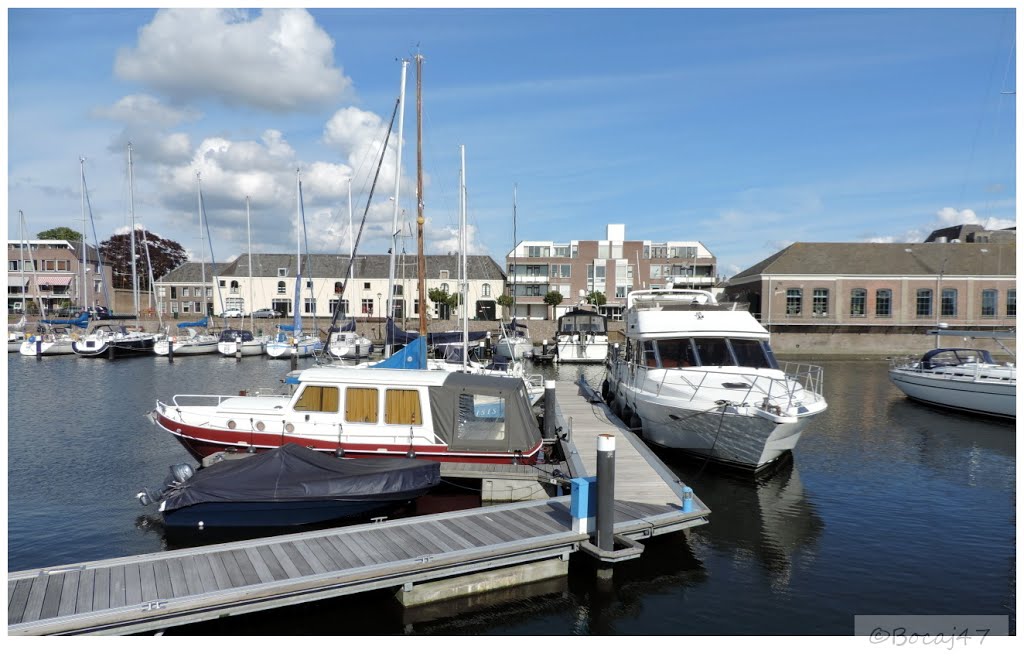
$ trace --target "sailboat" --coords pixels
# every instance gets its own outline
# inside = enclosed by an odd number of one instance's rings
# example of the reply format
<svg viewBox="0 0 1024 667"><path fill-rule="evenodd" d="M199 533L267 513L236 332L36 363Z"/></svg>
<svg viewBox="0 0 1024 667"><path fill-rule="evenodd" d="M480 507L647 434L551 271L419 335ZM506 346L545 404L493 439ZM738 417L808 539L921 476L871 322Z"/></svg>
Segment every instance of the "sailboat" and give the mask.
<svg viewBox="0 0 1024 667"><path fill-rule="evenodd" d="M355 318L350 316L348 322L339 326L333 322L337 318L332 317L332 323L328 331L328 338L326 349L331 356L340 359L357 359L369 357L372 353L374 348L372 341L357 332ZM348 188L348 208L350 248L348 274L346 285L354 283L355 246L352 242L353 215L352 210L351 179L349 179ZM339 300L344 300L344 293L338 295ZM339 302L338 308L342 307Z"/></svg>
<svg viewBox="0 0 1024 667"><path fill-rule="evenodd" d="M508 326L503 321L500 326L501 334L495 346L494 354L518 361L533 355L534 349L533 342L528 328L526 324L518 322L515 316L515 299L513 290L513 316ZM513 205L513 249L517 247L516 235L517 213L517 192L514 188Z"/></svg>
<svg viewBox="0 0 1024 667"><path fill-rule="evenodd" d="M250 330L227 328L221 332L217 346L218 351L224 356L255 356L264 354L266 346L270 339L268 336L255 336L252 331L255 327L252 313L254 301L253 292L252 258L250 212L250 198L246 195L249 290Z"/></svg>
<svg viewBox="0 0 1024 667"><path fill-rule="evenodd" d="M27 241L24 222L24 217L23 212L19 211L21 222L20 236L22 240L19 244L19 250L20 256L19 260L21 299L20 303L22 316L18 322L13 324L8 324L8 352L19 352L22 343L25 339L26 315L26 304L27 282L24 270L25 263L24 256L24 249Z"/></svg>
<svg viewBox="0 0 1024 667"><path fill-rule="evenodd" d="M297 170L296 174L297 194L297 236L296 277L293 306L293 325L279 325L277 335L266 347L266 354L272 358L307 357L311 355L316 351L322 349L323 345L318 336L303 333L301 311L302 263L301 248L302 234L305 227L300 175Z"/></svg>
<svg viewBox="0 0 1024 667"><path fill-rule="evenodd" d="M129 328L123 325L107 323L96 326L90 334L73 342L72 349L78 355L84 357L104 357L112 360L121 357L147 355L152 354L156 338L154 334L142 331L140 326ZM132 276L135 318L139 316L138 283L136 272L135 227L133 179L132 146L128 144L128 165Z"/></svg>
<svg viewBox="0 0 1024 667"><path fill-rule="evenodd" d="M174 355L196 355L217 352L219 340L217 336L199 331L208 326L208 316L192 322L182 322L177 324L177 330L186 332L184 336L168 336L155 342L153 352L159 356L167 356L173 351ZM201 175L197 171L197 195L200 230L201 265L201 285L205 286L205 249L203 245L204 228L202 191L201 186Z"/></svg>

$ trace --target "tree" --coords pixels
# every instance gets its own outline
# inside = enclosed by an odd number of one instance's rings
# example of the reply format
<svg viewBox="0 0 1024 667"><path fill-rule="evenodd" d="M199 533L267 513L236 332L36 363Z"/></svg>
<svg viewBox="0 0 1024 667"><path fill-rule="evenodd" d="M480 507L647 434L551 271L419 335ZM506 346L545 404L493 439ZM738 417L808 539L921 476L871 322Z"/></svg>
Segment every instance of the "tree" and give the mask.
<svg viewBox="0 0 1024 667"><path fill-rule="evenodd" d="M112 236L99 245L105 263L112 267L114 288L132 289L131 236L128 232ZM175 241L162 238L147 229L145 233L145 243L148 247L154 278L158 279L187 261L187 254L183 247ZM143 231L136 229L135 234L136 257L135 268L141 292L149 289L149 272L146 262L146 251L143 241Z"/></svg>
<svg viewBox="0 0 1024 667"><path fill-rule="evenodd" d="M460 302L459 293L449 293L439 288L431 288L428 292L428 296L429 300L439 305L439 313L440 319L450 319L451 310L456 309Z"/></svg>
<svg viewBox="0 0 1024 667"><path fill-rule="evenodd" d="M75 242L81 241L82 234L66 226L62 226L42 231L38 233L37 238L41 240L65 240Z"/></svg>
<svg viewBox="0 0 1024 667"><path fill-rule="evenodd" d="M511 308L514 304L514 300L512 296L508 294L502 294L497 297L496 302L498 305L505 309Z"/></svg>
<svg viewBox="0 0 1024 667"><path fill-rule="evenodd" d="M559 305L563 300L563 295L557 291L553 290L546 293L544 297L544 303L552 307L552 310Z"/></svg>
<svg viewBox="0 0 1024 667"><path fill-rule="evenodd" d="M587 295L586 299L587 303L599 306L606 305L607 299L604 293L599 291L592 291Z"/></svg>

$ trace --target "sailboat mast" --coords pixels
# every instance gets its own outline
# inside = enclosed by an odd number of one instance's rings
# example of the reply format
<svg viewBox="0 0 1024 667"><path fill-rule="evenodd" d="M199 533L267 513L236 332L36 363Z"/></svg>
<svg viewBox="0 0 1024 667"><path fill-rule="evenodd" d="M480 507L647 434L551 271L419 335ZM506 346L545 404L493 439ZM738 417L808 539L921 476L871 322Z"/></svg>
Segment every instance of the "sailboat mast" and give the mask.
<svg viewBox="0 0 1024 667"><path fill-rule="evenodd" d="M81 190L81 196L82 218L83 228L81 241L82 245L81 258L81 273L82 271L79 303L81 307L88 309L87 262L86 239L87 241L85 197L85 179L84 168L85 158L80 156Z"/></svg>
<svg viewBox="0 0 1024 667"><path fill-rule="evenodd" d="M345 287L353 283L354 275L354 257L355 247L353 237L353 216L352 193L352 179L350 175L347 184L348 225L349 243L350 247L348 271L347 279L345 283ZM338 298L343 302L345 298L344 288ZM344 313L347 318L350 315L349 310L346 308ZM342 304L338 304L339 308L335 310L339 312Z"/></svg>
<svg viewBox="0 0 1024 667"><path fill-rule="evenodd" d="M466 269L466 201L465 146L460 144L460 182L459 195L460 208L459 212L460 226L459 230L460 240L459 246L460 250L460 258L459 275L460 279L459 290L460 304L462 308L461 314L462 324L463 351L462 358L463 371L465 371L468 359L469 350L468 341L468 306L467 302L468 288Z"/></svg>
<svg viewBox="0 0 1024 667"><path fill-rule="evenodd" d="M25 265L24 253L27 240L23 212L19 209L20 221L20 237L22 240L19 246L19 264L21 276L21 309L22 317L27 316L26 303L26 298L27 290L24 267Z"/></svg>
<svg viewBox="0 0 1024 667"><path fill-rule="evenodd" d="M249 302L250 318L251 328L254 328L254 316L252 315L254 302L253 291L252 261L251 248L250 204L250 198L247 194L246 199L247 240L248 254Z"/></svg>
<svg viewBox="0 0 1024 667"><path fill-rule="evenodd" d="M202 195L201 186L201 172L196 171L197 187L197 205L200 234L201 266L201 284L200 288L202 292L202 315L205 316L207 311L206 298L205 263L205 255L203 215Z"/></svg>
<svg viewBox="0 0 1024 667"><path fill-rule="evenodd" d="M138 279L136 267L135 220L134 207L133 184L132 146L129 142L128 150L129 202L130 236L132 285L134 312L135 317L139 318L139 306Z"/></svg>
<svg viewBox="0 0 1024 667"><path fill-rule="evenodd" d="M31 243L28 239L27 227L24 218L23 210L19 210L21 230L21 235L28 247L29 258L29 262L32 268L32 281L34 286L36 306L40 316L45 316L42 300L39 294L38 279L31 247Z"/></svg>
<svg viewBox="0 0 1024 667"><path fill-rule="evenodd" d="M389 252L389 272L388 295L386 302L387 314L387 319L393 319L395 311L394 287L396 254L397 250L397 239L399 232L399 223L401 168L403 136L404 128L404 104L408 61L403 58L402 63L399 97L399 119L396 155L392 236ZM390 356L392 351L392 342L389 336L385 342L385 357Z"/></svg>
<svg viewBox="0 0 1024 667"><path fill-rule="evenodd" d="M518 279L516 258L517 256L517 184L514 184L513 201L513 250L512 273L512 311L510 321L516 317L516 284ZM512 327L512 333L515 333L515 327Z"/></svg>
<svg viewBox="0 0 1024 667"><path fill-rule="evenodd" d="M296 199L297 203L296 234L296 243L297 247L296 260L296 279L293 303L293 325L294 329L293 333L297 341L301 327L301 316L299 310L301 291L301 241L303 220L302 219L301 186L301 172L297 168L296 173Z"/></svg>
<svg viewBox="0 0 1024 667"><path fill-rule="evenodd" d="M419 320L419 335L424 336L427 332L426 313L427 303L425 285L424 225L423 180L422 135L422 66L423 58L421 54L416 54L417 74L417 238L418 274Z"/></svg>

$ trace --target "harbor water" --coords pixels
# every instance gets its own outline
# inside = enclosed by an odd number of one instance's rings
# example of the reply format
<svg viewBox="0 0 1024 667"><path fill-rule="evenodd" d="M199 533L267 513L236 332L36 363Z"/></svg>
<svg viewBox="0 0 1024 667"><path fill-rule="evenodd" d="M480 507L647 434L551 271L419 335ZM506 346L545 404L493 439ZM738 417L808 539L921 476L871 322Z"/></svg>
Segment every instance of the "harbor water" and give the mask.
<svg viewBox="0 0 1024 667"><path fill-rule="evenodd" d="M952 414L910 402L888 381L886 360L823 361L828 411L806 429L793 456L766 475L738 474L656 449L713 511L707 526L650 539L641 558L616 565L611 580L599 579L587 558L574 556L568 578L405 610L385 590L172 629L167 634L670 635L850 635L858 614L1006 615L1015 634L1015 423ZM134 495L144 486L158 486L171 464L190 461L181 445L145 418L155 401L186 393L221 394L278 386L290 363L261 357L238 360L211 355L174 359L150 357L112 361L65 356L37 359L8 354L8 568L12 571L171 549L151 507L141 507ZM550 378L570 379L582 372L599 387L604 367L537 366L532 369ZM436 510L463 507L476 501L470 492L453 487L429 500Z"/></svg>

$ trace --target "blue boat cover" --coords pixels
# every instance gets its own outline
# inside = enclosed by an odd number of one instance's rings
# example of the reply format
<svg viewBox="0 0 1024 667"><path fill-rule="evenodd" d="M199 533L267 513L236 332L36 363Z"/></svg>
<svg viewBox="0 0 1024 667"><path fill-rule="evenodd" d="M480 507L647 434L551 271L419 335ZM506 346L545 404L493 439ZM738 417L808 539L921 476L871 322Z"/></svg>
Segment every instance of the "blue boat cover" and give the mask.
<svg viewBox="0 0 1024 667"><path fill-rule="evenodd" d="M289 501L324 499L347 500L375 500L419 489L426 490L440 483L440 464L436 462L402 458L368 459L342 459L289 442L273 450L239 459L223 461L201 470L177 488L170 489L165 495L165 512L202 503Z"/></svg>
<svg viewBox="0 0 1024 667"><path fill-rule="evenodd" d="M82 328L88 328L89 316L88 312L82 312L76 319L44 319L40 321L45 324L56 325L70 325Z"/></svg>
<svg viewBox="0 0 1024 667"><path fill-rule="evenodd" d="M183 329L189 327L208 327L208 318L204 317L203 319L197 321L191 322L182 322L177 324L177 329Z"/></svg>

